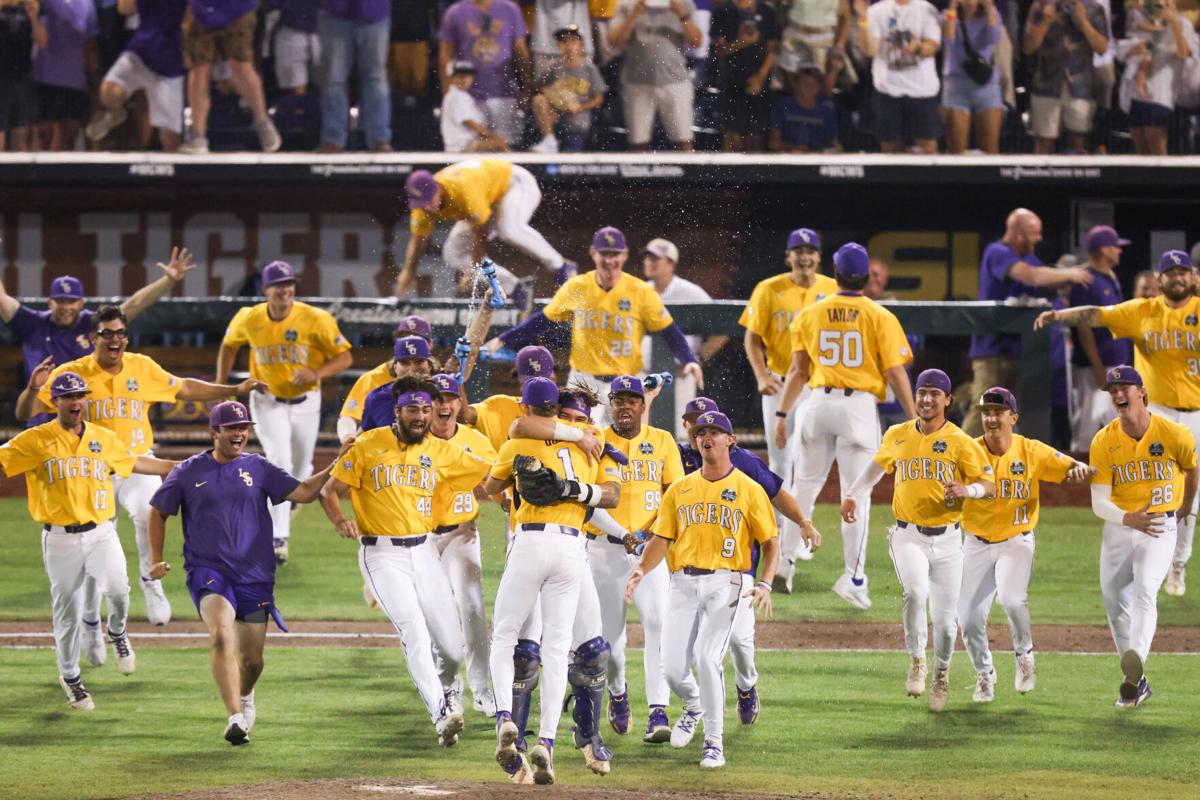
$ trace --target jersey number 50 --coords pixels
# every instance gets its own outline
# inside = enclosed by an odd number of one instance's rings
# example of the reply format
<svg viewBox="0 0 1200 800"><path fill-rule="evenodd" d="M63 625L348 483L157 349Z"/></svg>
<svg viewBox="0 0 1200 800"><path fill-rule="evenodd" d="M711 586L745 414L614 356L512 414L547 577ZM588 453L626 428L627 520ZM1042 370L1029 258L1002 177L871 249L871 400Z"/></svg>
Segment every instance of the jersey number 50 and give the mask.
<svg viewBox="0 0 1200 800"><path fill-rule="evenodd" d="M821 365L831 367L840 365L847 367L858 367L862 365L864 358L862 333L856 330L821 330L819 336L819 347L818 360Z"/></svg>

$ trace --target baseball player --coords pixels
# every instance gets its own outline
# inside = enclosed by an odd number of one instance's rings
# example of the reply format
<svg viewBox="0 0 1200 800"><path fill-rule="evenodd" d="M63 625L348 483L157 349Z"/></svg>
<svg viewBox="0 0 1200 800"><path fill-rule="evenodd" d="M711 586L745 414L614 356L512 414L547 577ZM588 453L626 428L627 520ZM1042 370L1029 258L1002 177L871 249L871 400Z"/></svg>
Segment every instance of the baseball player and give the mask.
<svg viewBox="0 0 1200 800"><path fill-rule="evenodd" d="M502 346L517 348L535 342L558 322L572 321L571 370L569 381L583 383L596 393L601 403L593 411L597 422L607 421L607 394L611 381L618 375L639 373L643 365L642 340L646 332L659 333L669 345L684 374L694 377L698 389L703 390L703 376L699 365L683 333L676 324L653 288L623 271L629 254L624 234L615 227L604 227L595 233L590 251L596 270L574 277L562 286L543 310L485 345L493 354Z"/></svg>
<svg viewBox="0 0 1200 800"><path fill-rule="evenodd" d="M290 264L277 260L263 267L262 284L266 302L240 309L229 324L220 347L216 368L217 383L226 381L242 345L250 348L249 368L251 376L266 384L267 390L250 396L250 410L256 423L256 431L266 457L277 466L304 481L312 472L312 459L320 424L321 382L338 374L352 364L351 345L342 335L333 317L326 311L295 300L296 275ZM272 506L275 557L281 565L289 559L290 505L282 503Z"/></svg>
<svg viewBox="0 0 1200 800"><path fill-rule="evenodd" d="M534 781L540 785L554 782L553 747L568 679L568 654L585 565L582 527L589 508L616 508L621 495L617 470L589 457L577 444L516 439L503 444L484 488L493 498L515 485L512 514L514 536L496 597L494 610L491 669L497 707L497 760L510 776L524 769L524 757L516 747L522 733L514 718L514 680L520 682L525 704L536 681L539 660L542 664L539 740L530 750ZM553 418L560 409L560 389L548 378L534 377L524 383L521 400L526 413ZM540 647L518 647L518 636L537 605L543 614ZM601 646L581 659L577 648L574 669L590 673L603 664L608 652Z"/></svg>
<svg viewBox="0 0 1200 800"><path fill-rule="evenodd" d="M454 222L443 248L443 260L453 270L467 272L485 256L488 239L498 239L525 252L549 270L555 271L560 284L576 273L576 264L565 260L529 222L541 201L541 192L533 175L525 168L497 158L480 158L459 161L433 174L426 170L416 170L406 179L405 190L410 210L410 233L403 266L395 287L396 297L405 297L417 287L417 267L425 254L437 222ZM510 296L516 285L516 278L505 270L501 288Z"/></svg>
<svg viewBox="0 0 1200 800"><path fill-rule="evenodd" d="M397 371L402 367L394 353L393 358L360 375L356 380L343 403L336 425L339 440L344 441L358 432L367 395L374 389L389 383L402 376ZM432 328L427 320L417 315L410 315L400 320L394 332L394 339L398 340L409 336L416 336L425 340L428 346L432 348Z"/></svg>
<svg viewBox="0 0 1200 800"><path fill-rule="evenodd" d="M928 623L926 601L933 619L934 643L934 678L928 701L931 712L944 711L948 698L948 675L957 629L957 612L963 569L961 526L962 500L994 496L993 471L980 445L944 417L952 400L951 383L946 373L932 368L919 374L915 386L917 419L889 428L875 457L849 488L844 488L841 512L844 522L856 523L858 499L868 493L886 471L896 474L892 507L896 522L889 530L889 549L903 592L903 617L906 646L911 659L905 689L912 697L920 697L926 690L926 652Z"/></svg>
<svg viewBox="0 0 1200 800"><path fill-rule="evenodd" d="M245 744L256 717L254 687L261 674L268 615L286 632L286 627L274 603L275 560L269 504L284 502L308 503L314 500L339 458L335 457L324 469L301 482L261 456L244 452L252 424L248 410L240 401L225 401L213 407L209 421L213 447L182 462L166 479L150 499L149 529L151 576L160 581L171 569L163 554L167 518L182 511L184 567L187 587L210 637L213 676L229 716L223 737L234 746Z"/></svg>
<svg viewBox="0 0 1200 800"><path fill-rule="evenodd" d="M1023 695L1036 687L1036 673L1028 598L1040 504L1040 482L1081 482L1090 479L1090 468L1045 444L1012 432L1019 419L1016 398L1007 388L995 387L987 389L980 398L984 435L977 439L993 471L997 495L991 500L965 500L963 507L963 571L958 616L966 649L977 671L977 681L972 700L979 703L993 701L996 681L987 634L988 615L996 598L1007 615L1016 659L1015 689Z"/></svg>
<svg viewBox="0 0 1200 800"><path fill-rule="evenodd" d="M833 258L838 292L820 302L806 306L791 322L793 357L783 389L779 394L774 431L775 447L787 448L792 435L787 462L791 464L791 488L806 515L812 514L816 499L836 458L841 483L861 474L881 443L877 402L884 400L889 385L909 420L916 416L906 367L913 360L910 345L896 316L861 293L869 278L869 257L865 248L854 242L839 247ZM857 496L859 512L854 523L842 525L844 570L831 589L850 605L862 609L871 608L865 565L869 524L870 493ZM785 524L781 530L782 563L776 587L790 593L796 554L806 550L795 526ZM796 431L789 433L789 414L806 386L811 393Z"/></svg>
<svg viewBox="0 0 1200 800"><path fill-rule="evenodd" d="M420 582L419 575L440 576L437 552L428 541L435 524L433 510L435 484L444 481L473 486L487 474L488 463L458 446L428 434L432 412L432 399L439 388L425 377L409 376L396 381L395 424L362 433L343 457L321 492L322 507L341 537L359 540L359 570L400 635L408 669L438 734L439 745L454 746L464 725L462 712L451 702L434 661L430 629L423 609L427 604L420 596L425 584L446 584L440 580ZM340 499L349 495L355 518L345 517Z"/></svg>
<svg viewBox="0 0 1200 800"><path fill-rule="evenodd" d="M512 423L523 414L520 398L508 395L493 395L476 404L463 404L460 421L472 426L485 435L497 451L508 440ZM515 374L518 384L522 386L531 378L541 377L555 381L555 364L552 353L546 348L539 345L530 345L519 349L515 361Z"/></svg>
<svg viewBox="0 0 1200 800"><path fill-rule="evenodd" d="M89 389L82 375L64 370L55 376L48 387L56 418L20 433L0 447L0 469L9 477L25 474L30 515L42 526L42 553L50 585L53 627L60 685L66 693L70 709L85 711L94 709L94 701L82 682L79 667L81 610L78 597L86 575L91 577L108 600L108 638L113 647L119 673L130 674L136 670L136 657L126 632L129 597L129 583L124 555L112 520L116 507L111 473L126 477L134 473L165 476L176 463L133 453L123 439L107 428L85 423Z"/></svg>
<svg viewBox="0 0 1200 800"><path fill-rule="evenodd" d="M1151 410L1141 375L1131 367L1122 365L1108 370L1106 387L1119 417L1096 434L1090 449L1093 512L1104 521L1100 558L1100 581L1108 622L1119 655L1123 678L1116 703L1119 708L1136 708L1152 695L1144 670L1157 625L1157 594L1167 575L1176 546L1178 519L1191 509L1200 473L1197 468L1196 439L1187 427ZM1140 350L1145 341L1137 341Z"/></svg>
<svg viewBox="0 0 1200 800"><path fill-rule="evenodd" d="M640 561L628 579L625 596L628 603L644 577L666 557L671 577L662 646L663 665L668 683L683 702L683 711L671 732L671 746L683 748L692 740L698 722L704 719L704 744L700 766L706 769L724 767L723 740L724 687L723 662L736 616L741 612L740 597L749 596L768 618L771 612L770 587L779 556L777 528L770 503L762 487L732 465L728 451L736 442L729 419L718 411L700 414L692 428L703 460L701 469L670 485L661 504L672 513L658 514ZM750 543L759 542L763 552L763 581L743 593L742 573L750 566ZM699 684L692 674L693 662L699 671Z"/></svg>
<svg viewBox="0 0 1200 800"><path fill-rule="evenodd" d="M343 407L338 423L339 438L343 440L355 433L345 421L349 418L358 422L357 427L364 431L391 425L394 420L394 397L391 386L395 380L412 375L429 377L434 371L429 342L418 336L405 336L395 340L392 360L388 362L382 376L387 378L367 391L361 403L351 408L351 403L360 384L370 375L381 372L383 365L360 377Z"/></svg>
<svg viewBox="0 0 1200 800"><path fill-rule="evenodd" d="M92 316L95 327L91 336L93 354L51 369L49 364L40 365L17 401L16 415L20 420L53 406L52 386L56 377L68 371L82 376L91 394L84 409L88 421L115 433L136 456L151 453L155 441L150 421L151 404L161 402L218 400L246 394L262 386L255 378L236 385L217 384L171 375L147 355L128 353L128 321L119 306L105 305ZM139 558L139 573L149 621L160 626L170 621L171 608L159 581L150 577L151 564L148 540L149 500L161 482L154 473L114 477L115 499L133 521ZM99 623L100 609L100 590L94 583L84 580L84 654L94 663L103 663L104 653Z"/></svg>
<svg viewBox="0 0 1200 800"><path fill-rule="evenodd" d="M1200 438L1200 338L1197 333L1200 322L1200 298L1195 295L1197 280L1189 254L1181 250L1168 250L1162 254L1157 266L1158 281L1162 294L1157 297L1134 299L1109 307L1083 306L1044 312L1035 321L1035 330L1057 322L1073 326L1107 327L1114 337L1128 337L1132 339L1151 402L1148 407L1152 413L1188 427L1194 437ZM1186 590L1185 577L1186 565L1191 556L1197 506L1186 506L1177 526L1176 548L1166 580L1166 592L1173 596L1183 596Z"/></svg>

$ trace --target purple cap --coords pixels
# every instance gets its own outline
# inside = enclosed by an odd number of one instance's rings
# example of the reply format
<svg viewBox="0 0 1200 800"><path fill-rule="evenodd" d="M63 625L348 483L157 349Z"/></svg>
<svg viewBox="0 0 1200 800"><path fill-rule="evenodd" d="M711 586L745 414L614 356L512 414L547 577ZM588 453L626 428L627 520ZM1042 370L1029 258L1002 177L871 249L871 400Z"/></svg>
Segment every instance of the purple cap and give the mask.
<svg viewBox="0 0 1200 800"><path fill-rule="evenodd" d="M564 391L559 394L559 402L562 408L571 408L590 417L592 408L583 395L576 392Z"/></svg>
<svg viewBox="0 0 1200 800"><path fill-rule="evenodd" d="M71 276L63 276L53 279L48 297L54 299L83 299L84 295L81 280Z"/></svg>
<svg viewBox="0 0 1200 800"><path fill-rule="evenodd" d="M254 424L247 409L240 401L230 400L216 404L210 412L210 428L240 425L250 425Z"/></svg>
<svg viewBox="0 0 1200 800"><path fill-rule="evenodd" d="M273 261L266 265L262 271L262 285L264 288L282 283L297 281L293 268L289 263L282 261Z"/></svg>
<svg viewBox="0 0 1200 800"><path fill-rule="evenodd" d="M400 320L394 332L394 336L397 338L413 335L418 336L428 341L432 341L432 329L430 323L424 318L418 315L411 315L405 317Z"/></svg>
<svg viewBox="0 0 1200 800"><path fill-rule="evenodd" d="M833 261L836 273L844 277L864 277L869 275L869 256L866 248L857 243L851 242L840 247L833 256Z"/></svg>
<svg viewBox="0 0 1200 800"><path fill-rule="evenodd" d="M952 393L952 384L947 374L941 370L937 369L927 369L919 374L916 382L914 385L914 392L921 388L935 388L940 390L949 397Z"/></svg>
<svg viewBox="0 0 1200 800"><path fill-rule="evenodd" d="M598 252L611 251L627 251L627 246L625 236L617 227L607 226L596 231L593 238L592 248Z"/></svg>
<svg viewBox="0 0 1200 800"><path fill-rule="evenodd" d="M711 411L699 415L694 422L692 427L693 433L699 428L708 427L715 427L728 434L733 434L731 422L726 415L718 411Z"/></svg>
<svg viewBox="0 0 1200 800"><path fill-rule="evenodd" d="M687 403L682 417L687 417L688 415L719 411L717 403L711 399L706 397L696 397Z"/></svg>
<svg viewBox="0 0 1200 800"><path fill-rule="evenodd" d="M994 406L1005 407L1015 413L1019 412L1016 400L1013 394L1008 389L996 386L985 390L982 394L979 401L979 406Z"/></svg>
<svg viewBox="0 0 1200 800"><path fill-rule="evenodd" d="M641 380L635 376L627 375L619 375L610 383L610 394L623 393L630 393L644 397L644 386Z"/></svg>
<svg viewBox="0 0 1200 800"><path fill-rule="evenodd" d="M535 345L529 345L518 351L515 361L515 370L519 381L524 382L536 377L541 377L553 380L555 367L553 356L547 348Z"/></svg>
<svg viewBox="0 0 1200 800"><path fill-rule="evenodd" d="M522 391L521 400L522 404L529 406L544 406L557 405L559 401L559 390L552 379L541 377L534 377L525 381Z"/></svg>
<svg viewBox="0 0 1200 800"><path fill-rule="evenodd" d="M406 336L394 341L394 361L414 358L430 360L430 354L429 343L424 339L418 336Z"/></svg>
<svg viewBox="0 0 1200 800"><path fill-rule="evenodd" d="M1160 273L1175 269L1191 269L1193 266L1190 256L1185 251L1179 250L1166 250L1160 257L1156 271Z"/></svg>
<svg viewBox="0 0 1200 800"><path fill-rule="evenodd" d="M1124 247L1130 244L1129 240L1121 238L1113 227L1104 225L1099 225L1091 228L1084 237L1084 249L1089 253L1094 253L1105 247L1113 246Z"/></svg>
<svg viewBox="0 0 1200 800"><path fill-rule="evenodd" d="M438 185L432 173L427 170L416 170L410 174L405 183L405 191L410 209L424 209L431 205L438 191Z"/></svg>
<svg viewBox="0 0 1200 800"><path fill-rule="evenodd" d="M440 394L447 394L460 395L460 385L456 376L445 373L438 373L433 376L432 380L437 386Z"/></svg>
<svg viewBox="0 0 1200 800"><path fill-rule="evenodd" d="M812 247L821 251L821 241L819 235L811 229L805 228L800 228L791 232L787 241L787 249L789 250L804 246Z"/></svg>
<svg viewBox="0 0 1200 800"><path fill-rule="evenodd" d="M1132 366L1124 365L1120 365L1109 369L1106 374L1106 380L1104 388L1109 389L1114 385L1123 384L1134 385L1139 387L1143 387L1143 381L1141 375Z"/></svg>
<svg viewBox="0 0 1200 800"><path fill-rule="evenodd" d="M86 383L80 375L74 372L67 371L60 374L51 384L51 398L54 399L64 395L81 394L86 394L90 393Z"/></svg>

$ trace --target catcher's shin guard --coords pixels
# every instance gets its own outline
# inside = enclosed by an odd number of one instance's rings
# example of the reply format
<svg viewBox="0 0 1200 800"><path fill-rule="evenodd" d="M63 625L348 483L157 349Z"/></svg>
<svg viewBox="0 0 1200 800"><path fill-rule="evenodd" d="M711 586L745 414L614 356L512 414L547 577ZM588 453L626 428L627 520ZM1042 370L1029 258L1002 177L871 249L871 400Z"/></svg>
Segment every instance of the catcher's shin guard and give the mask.
<svg viewBox="0 0 1200 800"><path fill-rule="evenodd" d="M520 639L514 649L514 670L512 718L518 729L517 748L523 752L526 748L524 740L531 707L532 693L539 683L540 645L532 640Z"/></svg>
<svg viewBox="0 0 1200 800"><path fill-rule="evenodd" d="M609 644L602 637L596 637L580 645L574 652L574 657L568 671L568 679L573 691L574 700L573 719L576 725L575 742L578 748L591 742L594 750L604 746L599 731L599 723L603 707L603 699L607 678L607 666L610 650Z"/></svg>

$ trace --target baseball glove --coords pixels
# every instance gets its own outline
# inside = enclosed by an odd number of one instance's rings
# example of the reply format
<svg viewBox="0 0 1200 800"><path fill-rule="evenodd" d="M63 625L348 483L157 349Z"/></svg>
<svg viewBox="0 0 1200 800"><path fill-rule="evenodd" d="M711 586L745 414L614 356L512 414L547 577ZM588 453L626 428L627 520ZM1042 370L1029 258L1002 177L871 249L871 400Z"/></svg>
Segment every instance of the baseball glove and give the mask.
<svg viewBox="0 0 1200 800"><path fill-rule="evenodd" d="M533 505L542 506L552 505L562 501L566 488L566 482L537 459L531 456L519 455L514 457L513 467L516 478L517 490L522 499Z"/></svg>

